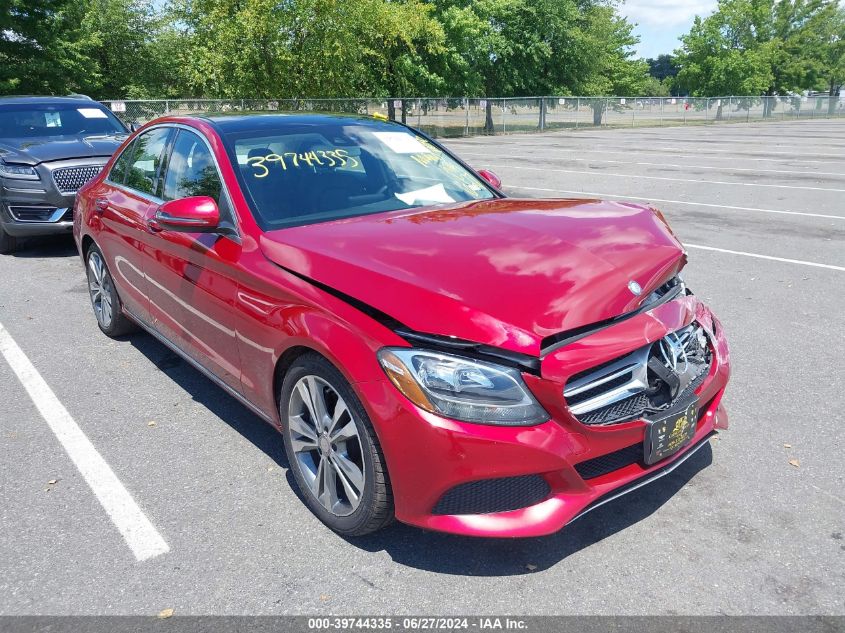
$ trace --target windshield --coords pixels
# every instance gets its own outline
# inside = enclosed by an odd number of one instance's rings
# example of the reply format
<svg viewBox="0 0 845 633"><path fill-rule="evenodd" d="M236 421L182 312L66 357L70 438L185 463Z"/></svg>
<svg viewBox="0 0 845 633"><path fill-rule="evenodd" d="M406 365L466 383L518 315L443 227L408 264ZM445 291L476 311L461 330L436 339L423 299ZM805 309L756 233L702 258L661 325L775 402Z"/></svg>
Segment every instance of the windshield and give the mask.
<svg viewBox="0 0 845 633"><path fill-rule="evenodd" d="M240 179L259 223L266 230L394 210L494 198L495 194L476 176L426 139L401 126L388 123L340 119L328 123L279 125L279 129L227 134L230 156L237 163Z"/></svg>
<svg viewBox="0 0 845 633"><path fill-rule="evenodd" d="M0 106L0 138L42 138L78 136L125 134L126 130L115 116L94 101L81 101L77 103L35 104L13 104Z"/></svg>

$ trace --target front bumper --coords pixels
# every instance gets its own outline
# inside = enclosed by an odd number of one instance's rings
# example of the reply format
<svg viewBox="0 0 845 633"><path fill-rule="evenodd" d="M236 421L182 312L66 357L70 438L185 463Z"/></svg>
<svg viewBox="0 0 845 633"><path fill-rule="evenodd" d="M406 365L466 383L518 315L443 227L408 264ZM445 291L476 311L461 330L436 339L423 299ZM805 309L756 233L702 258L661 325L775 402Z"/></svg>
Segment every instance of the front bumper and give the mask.
<svg viewBox="0 0 845 633"><path fill-rule="evenodd" d="M730 374L729 355L723 332L707 309L693 297L686 297L584 339L579 350L592 354L594 364L601 362L602 343L607 343L608 353L617 354L621 334L638 331L643 338L632 337L635 345L649 339L653 341L697 319L708 329L714 354L709 375L696 391L701 405L694 438L682 450L649 467L636 460L604 474L586 479L579 474L578 464L642 445L647 424L643 419L598 429L581 424L569 413L561 394L566 379L556 376L553 359L544 360L543 377L526 376L527 383L553 417L549 422L529 427L507 427L470 424L442 418L416 408L386 380L356 384L374 422L386 458L394 494L396 516L400 521L421 527L465 535L496 537L531 537L553 533L590 510L661 475L701 447L716 430L728 428L728 417L720 402ZM444 514L442 500L453 490L472 482L524 482L541 477L547 487L542 499L530 498L527 506L503 511ZM511 498L519 488L503 486Z"/></svg>
<svg viewBox="0 0 845 633"><path fill-rule="evenodd" d="M7 234L18 237L43 236L61 234L69 234L73 229L72 212L72 200L69 207L54 207L40 203L31 208L45 208L45 215L51 216L46 222L27 220L22 220L12 213L18 205L16 200L9 205L4 200L4 204L0 205L0 225Z"/></svg>
<svg viewBox="0 0 845 633"><path fill-rule="evenodd" d="M107 157L94 157L96 158L70 159L43 163L35 167L40 180L32 180L0 178L0 227L10 235L18 237L41 236L71 233L73 226L72 217L76 191L61 191L53 176L55 170L93 166L100 167L107 161Z"/></svg>

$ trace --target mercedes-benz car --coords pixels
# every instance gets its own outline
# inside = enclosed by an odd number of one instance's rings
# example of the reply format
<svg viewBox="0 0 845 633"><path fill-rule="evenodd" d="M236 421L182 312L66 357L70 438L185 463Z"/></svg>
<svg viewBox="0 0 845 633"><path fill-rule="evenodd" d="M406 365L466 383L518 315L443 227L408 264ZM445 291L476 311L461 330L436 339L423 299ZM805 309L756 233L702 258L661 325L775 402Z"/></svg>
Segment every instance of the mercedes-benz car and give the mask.
<svg viewBox="0 0 845 633"><path fill-rule="evenodd" d="M473 170L435 140L400 124L366 117L304 114L161 117L129 138L100 174L80 190L73 232L85 265L94 315L104 334L119 337L139 325L280 432L292 475L310 509L329 527L346 536L366 534L397 520L416 526L467 535L523 537L553 533L585 513L676 468L729 422L721 401L729 376L729 350L721 323L682 280L686 254L661 213L644 205L595 200L510 198L492 172Z"/></svg>
<svg viewBox="0 0 845 633"><path fill-rule="evenodd" d="M71 97L0 97L0 254L16 251L20 237L71 233L72 219L75 194L82 185L97 174L128 134L126 126L101 104L80 95Z"/></svg>

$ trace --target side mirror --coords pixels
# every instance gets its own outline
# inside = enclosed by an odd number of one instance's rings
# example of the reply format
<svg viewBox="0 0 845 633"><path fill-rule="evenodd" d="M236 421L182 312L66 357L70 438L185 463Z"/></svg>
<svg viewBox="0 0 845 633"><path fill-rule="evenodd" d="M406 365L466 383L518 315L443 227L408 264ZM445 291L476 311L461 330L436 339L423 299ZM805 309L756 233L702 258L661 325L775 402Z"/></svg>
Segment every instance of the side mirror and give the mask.
<svg viewBox="0 0 845 633"><path fill-rule="evenodd" d="M220 220L219 210L214 199L206 196L195 196L166 202L159 207L150 226L154 230L167 230L181 232L213 233L217 231Z"/></svg>
<svg viewBox="0 0 845 633"><path fill-rule="evenodd" d="M129 127L130 133L133 133L137 131L143 125L137 121L134 121L130 122Z"/></svg>
<svg viewBox="0 0 845 633"><path fill-rule="evenodd" d="M476 173L482 178L495 188L497 189L501 188L502 183L500 178L496 174L489 170L485 169L481 169Z"/></svg>

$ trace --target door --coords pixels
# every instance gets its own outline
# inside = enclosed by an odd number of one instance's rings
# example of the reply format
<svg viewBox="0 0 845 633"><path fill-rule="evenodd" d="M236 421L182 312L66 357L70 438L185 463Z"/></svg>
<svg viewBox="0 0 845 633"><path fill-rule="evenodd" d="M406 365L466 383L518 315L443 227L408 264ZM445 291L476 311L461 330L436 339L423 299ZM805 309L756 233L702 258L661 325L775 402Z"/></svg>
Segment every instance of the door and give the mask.
<svg viewBox="0 0 845 633"><path fill-rule="evenodd" d="M144 253L149 238L147 219L151 207L157 207L160 202L158 196L161 162L172 129L160 127L152 129L138 136L132 144L127 147L112 167L107 177L95 192L95 213L100 217L100 230L97 236L98 245L103 252L120 296L125 306L134 315L149 323L149 290L143 267Z"/></svg>
<svg viewBox="0 0 845 633"><path fill-rule="evenodd" d="M181 232L164 229L157 231L151 241L152 247L144 264L149 287L151 314L155 328L194 359L240 393L240 362L233 307L237 297L238 284L233 274L241 252L239 240L221 234ZM198 133L180 127L176 134L163 173L162 199L166 201L194 196L209 196L216 200L220 210L221 224L234 230L234 215L213 155L207 143ZM153 218L158 206L148 210L148 219Z"/></svg>

